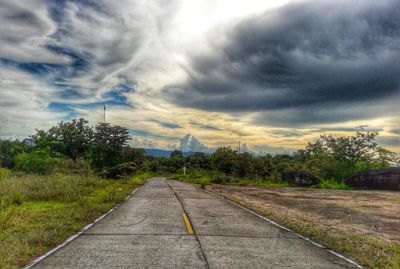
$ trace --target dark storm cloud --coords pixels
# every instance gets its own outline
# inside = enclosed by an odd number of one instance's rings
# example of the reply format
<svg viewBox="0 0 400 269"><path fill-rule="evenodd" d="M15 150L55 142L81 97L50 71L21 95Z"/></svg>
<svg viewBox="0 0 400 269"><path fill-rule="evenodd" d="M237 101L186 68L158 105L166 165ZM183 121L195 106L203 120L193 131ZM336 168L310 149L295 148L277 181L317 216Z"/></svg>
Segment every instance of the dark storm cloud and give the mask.
<svg viewBox="0 0 400 269"><path fill-rule="evenodd" d="M189 78L186 83L167 87L165 91L176 104L206 110L229 112L261 112L257 120L273 124L285 125L285 120L289 124L296 122L300 124L334 122L371 116L362 106L364 102L384 102L388 97L399 96L400 86L400 1L369 1L311 1L289 5L277 11L267 13L240 23L228 32L226 40L214 46L214 53L194 56L188 69ZM341 111L342 107L355 105L352 109Z"/></svg>

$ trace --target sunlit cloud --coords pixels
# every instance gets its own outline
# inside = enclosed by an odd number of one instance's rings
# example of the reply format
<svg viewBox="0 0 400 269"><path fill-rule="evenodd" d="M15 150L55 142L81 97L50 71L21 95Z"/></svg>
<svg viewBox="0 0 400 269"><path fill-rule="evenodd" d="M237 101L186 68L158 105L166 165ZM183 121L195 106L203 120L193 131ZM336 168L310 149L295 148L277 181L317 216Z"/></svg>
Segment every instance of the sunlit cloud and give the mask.
<svg viewBox="0 0 400 269"><path fill-rule="evenodd" d="M106 121L127 127L133 136L132 145L137 147L209 151L222 145L236 147L240 140L250 151L267 152L292 152L325 132L343 135L352 134L360 126L369 126L365 130L377 130L382 134L381 144L399 152L399 117L400 85L399 74L400 6L395 0L349 2L328 0L324 1L208 0L194 1L172 0L151 1L135 0L107 1L67 1L33 0L28 3L17 1L0 4L0 134L2 138L27 136L37 128L48 128L58 121L81 117L89 119L91 124L103 121L103 105L107 106Z"/></svg>

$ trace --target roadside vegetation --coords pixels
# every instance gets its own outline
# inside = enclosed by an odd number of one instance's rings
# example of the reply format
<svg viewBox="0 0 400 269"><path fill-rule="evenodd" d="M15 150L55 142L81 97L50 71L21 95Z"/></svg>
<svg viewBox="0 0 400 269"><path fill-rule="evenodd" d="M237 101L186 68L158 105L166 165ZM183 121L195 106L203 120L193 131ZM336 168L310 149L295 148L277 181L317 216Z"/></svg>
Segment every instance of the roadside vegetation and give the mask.
<svg viewBox="0 0 400 269"><path fill-rule="evenodd" d="M378 146L375 140L379 133L359 132L353 136L347 137L338 137L330 135L323 135L316 141L309 143L305 149L296 151L291 155L269 155L256 157L248 153L239 153L235 150L227 147L218 148L211 156L199 152L185 159L180 151L173 152L170 159L155 160L157 169L165 173L172 173L172 178L203 185L212 184L253 185L275 187L282 187L299 184L295 181L296 176L305 179L304 186L311 186L315 188L347 190L352 188L345 184L345 180L365 170L378 170L398 165L399 161L396 154ZM184 166L187 168L185 175L180 167Z"/></svg>
<svg viewBox="0 0 400 269"><path fill-rule="evenodd" d="M120 203L137 187L143 183L145 178L151 176L146 174L121 180L114 180L104 179L94 176L88 176L56 174L52 175L12 175L0 180L0 260L1 268L18 268L28 263L34 257L39 256L64 241L113 207Z"/></svg>
<svg viewBox="0 0 400 269"><path fill-rule="evenodd" d="M93 127L84 118L67 122L61 122L48 130L39 130L24 140L0 141L0 264L6 268L14 268L23 265L58 244L119 203L135 188L152 175L160 174L191 183L200 184L203 188L211 184L238 186L260 186L278 188L299 185L295 178L301 178L310 189L331 189L348 190L345 180L361 171L387 168L398 164L398 159L394 153L378 146L375 141L378 133L358 132L353 136L341 137L323 135L317 140L308 144L305 148L289 155L274 155L256 156L247 152L241 153L229 147L218 148L213 154L197 153L185 157L179 149L172 152L170 158L158 158L146 155L144 149L133 148L128 144L131 138L127 128L100 123Z"/></svg>

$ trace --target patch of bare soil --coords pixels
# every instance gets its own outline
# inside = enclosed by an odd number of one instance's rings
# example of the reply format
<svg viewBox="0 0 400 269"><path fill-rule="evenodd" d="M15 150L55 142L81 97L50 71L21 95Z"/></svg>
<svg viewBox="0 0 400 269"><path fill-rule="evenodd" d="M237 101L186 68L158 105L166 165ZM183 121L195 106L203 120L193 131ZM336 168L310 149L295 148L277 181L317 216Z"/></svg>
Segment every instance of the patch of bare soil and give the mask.
<svg viewBox="0 0 400 269"><path fill-rule="evenodd" d="M239 201L261 211L290 220L303 223L317 224L321 227L330 228L335 228L365 237L389 243L400 243L400 192L382 191L358 190L345 191L339 190L327 190L296 188L276 188L218 185L209 185L206 189L215 193L232 200Z"/></svg>

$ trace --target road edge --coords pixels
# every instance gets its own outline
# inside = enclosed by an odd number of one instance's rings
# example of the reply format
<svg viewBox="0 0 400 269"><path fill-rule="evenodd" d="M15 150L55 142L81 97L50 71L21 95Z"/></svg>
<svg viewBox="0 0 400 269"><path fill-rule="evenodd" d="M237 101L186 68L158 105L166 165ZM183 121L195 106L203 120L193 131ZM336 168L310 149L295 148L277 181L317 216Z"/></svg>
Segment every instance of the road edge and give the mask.
<svg viewBox="0 0 400 269"><path fill-rule="evenodd" d="M213 195L219 198L227 201L251 213L259 217L280 228L292 233L318 247L326 250L332 254L352 264L361 269L365 268L359 264L355 261L349 258L345 257L345 256L330 249L322 245L307 237L303 236L288 228L279 224L276 222L264 216L259 214L254 211L243 206L231 200L212 192L205 189L199 188L203 191Z"/></svg>
<svg viewBox="0 0 400 269"><path fill-rule="evenodd" d="M90 223L77 233L71 236L66 240L64 242L53 248L46 253L42 255L35 259L27 265L21 268L24 269L29 269L55 252L61 249L67 245L69 243L74 240L85 232L98 222L107 216L127 201L130 197L134 195L134 193L142 186L139 186L130 193L124 200L124 201L118 204L106 213L99 217L91 223Z"/></svg>

